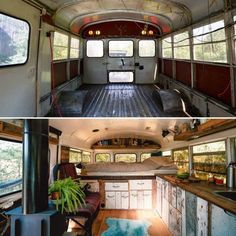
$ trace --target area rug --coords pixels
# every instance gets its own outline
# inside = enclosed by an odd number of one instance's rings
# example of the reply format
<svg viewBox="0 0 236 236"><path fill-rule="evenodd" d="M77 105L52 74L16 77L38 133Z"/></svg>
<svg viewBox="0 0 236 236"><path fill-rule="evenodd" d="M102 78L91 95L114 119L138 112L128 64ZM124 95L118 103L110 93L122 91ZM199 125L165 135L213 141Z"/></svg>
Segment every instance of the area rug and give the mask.
<svg viewBox="0 0 236 236"><path fill-rule="evenodd" d="M106 231L103 232L101 236L148 236L148 229L151 224L147 221L139 220L133 220L114 218L108 218L107 217L106 222L109 227Z"/></svg>

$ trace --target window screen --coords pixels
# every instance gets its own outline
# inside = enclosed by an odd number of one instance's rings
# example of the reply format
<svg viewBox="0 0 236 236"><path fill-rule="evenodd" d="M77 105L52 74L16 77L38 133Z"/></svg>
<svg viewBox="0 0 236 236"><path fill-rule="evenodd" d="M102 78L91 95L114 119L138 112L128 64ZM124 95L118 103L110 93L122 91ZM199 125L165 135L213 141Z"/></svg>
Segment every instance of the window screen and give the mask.
<svg viewBox="0 0 236 236"><path fill-rule="evenodd" d="M28 23L22 20L11 17L0 13L0 66L6 66L23 64L27 62L28 56L29 41L30 33L30 27Z"/></svg>

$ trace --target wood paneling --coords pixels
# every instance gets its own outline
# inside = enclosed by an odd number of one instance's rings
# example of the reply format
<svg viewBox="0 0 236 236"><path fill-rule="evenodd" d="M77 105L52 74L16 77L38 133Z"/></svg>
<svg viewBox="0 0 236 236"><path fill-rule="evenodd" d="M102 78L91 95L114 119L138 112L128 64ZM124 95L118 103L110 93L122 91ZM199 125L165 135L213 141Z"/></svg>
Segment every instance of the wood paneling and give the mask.
<svg viewBox="0 0 236 236"><path fill-rule="evenodd" d="M228 67L214 65L196 64L196 89L205 94L212 97L217 99L229 105L231 105L231 94L230 73L230 68Z"/></svg>
<svg viewBox="0 0 236 236"><path fill-rule="evenodd" d="M78 77L78 65L79 61L77 60L72 60L74 61L70 61L70 79L72 79L76 77L77 75Z"/></svg>
<svg viewBox="0 0 236 236"><path fill-rule="evenodd" d="M56 87L66 82L67 80L67 62L58 62L60 63L55 63L53 64L54 76L54 86L53 84L53 80L52 83L52 88L55 87Z"/></svg>
<svg viewBox="0 0 236 236"><path fill-rule="evenodd" d="M173 73L172 64L172 60L164 59L163 58L164 69L163 74L171 78L173 78Z"/></svg>
<svg viewBox="0 0 236 236"><path fill-rule="evenodd" d="M176 79L186 85L190 87L191 87L191 64L190 62L176 61Z"/></svg>

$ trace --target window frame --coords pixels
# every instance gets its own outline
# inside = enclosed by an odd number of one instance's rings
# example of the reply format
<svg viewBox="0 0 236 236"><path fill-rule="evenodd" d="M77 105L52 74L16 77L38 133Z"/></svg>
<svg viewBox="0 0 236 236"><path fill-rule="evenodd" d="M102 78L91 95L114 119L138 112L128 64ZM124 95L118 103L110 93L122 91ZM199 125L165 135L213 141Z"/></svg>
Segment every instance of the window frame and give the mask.
<svg viewBox="0 0 236 236"><path fill-rule="evenodd" d="M165 37L161 39L161 55L162 59L173 59L173 48L174 50L173 45L173 40L172 35L167 36L169 37ZM167 57L163 56L163 49L167 49L171 48L169 49L171 49L171 57ZM170 43L170 47L166 47L164 48L163 45L163 41L164 41L169 38L170 38L171 42Z"/></svg>
<svg viewBox="0 0 236 236"><path fill-rule="evenodd" d="M113 40L108 40L108 49L107 53L109 58L114 58L112 59L121 58L131 58L135 57L134 47L135 45L134 40L130 39L126 39L122 40L121 38L121 40L117 39L111 39ZM120 41L120 42L124 41L128 41L132 42L133 45L132 50L132 56L110 56L110 42L114 42L116 41Z"/></svg>
<svg viewBox="0 0 236 236"><path fill-rule="evenodd" d="M1 140L9 142L19 143L22 144L22 176L21 181L22 179L22 185L23 183L23 141L13 139L2 137L0 137L0 141ZM2 198L15 194L22 192L23 188L23 185L22 188L19 190L14 191L1 195L0 198Z"/></svg>
<svg viewBox="0 0 236 236"><path fill-rule="evenodd" d="M105 163L111 163L112 161L111 154L109 153L96 153L95 156L95 163L100 163L100 161L97 161L97 155L104 154L109 155L109 159L111 159L107 162Z"/></svg>
<svg viewBox="0 0 236 236"><path fill-rule="evenodd" d="M69 55L70 53L70 35L66 34L66 32L62 32L58 30L57 29L54 33L53 38L53 56L54 58L55 53L54 55L54 46L62 48L67 48L63 46L54 45L54 41L55 33L58 33L64 35L68 37L67 50L67 57L62 59L55 59L53 58L53 63L58 63L67 61L72 60L74 59L70 59Z"/></svg>
<svg viewBox="0 0 236 236"><path fill-rule="evenodd" d="M150 158L149 156L150 159L152 153L150 152L142 152L140 155L140 161L141 163L145 160L149 158L147 158L142 161L142 155L145 154L150 154Z"/></svg>
<svg viewBox="0 0 236 236"><path fill-rule="evenodd" d="M202 172L207 174L220 175L225 175L226 177L226 174L213 172L209 171L199 170L194 169L194 156L208 155L212 155L223 154L224 152L225 158L225 165L227 168L227 140L225 139L221 139L219 140L214 140L209 142L205 142L197 144L192 145L190 146L191 150L191 156L192 170L195 171ZM198 146L206 144L216 143L218 142L224 142L225 144L225 151L216 151L195 153L193 152L193 148L194 146ZM213 165L213 163L210 164Z"/></svg>
<svg viewBox="0 0 236 236"><path fill-rule="evenodd" d="M177 61L177 60L182 61L191 61L191 45L190 38L189 29L186 28L185 30L179 32L175 32L173 35L172 43L173 47L172 52L173 57L172 58ZM187 58L178 58L177 59L175 50L179 48L183 48L185 47L189 47L189 58L185 59ZM188 40L188 44L184 45L177 45L182 42L177 42L176 44L175 39L175 37L179 35L183 34L186 33L188 34L188 37L185 39L179 41L183 41L183 42Z"/></svg>
<svg viewBox="0 0 236 236"><path fill-rule="evenodd" d="M85 52L84 52L86 57L89 58L103 58L105 56L105 52L104 41L100 39L88 39L85 44L85 50L86 48ZM103 46L103 55L99 57L98 56L96 57L92 56L88 56L88 50L87 52L88 42L92 42L90 41L101 41Z"/></svg>
<svg viewBox="0 0 236 236"><path fill-rule="evenodd" d="M73 61L74 60L78 60L80 57L80 39L76 37L70 36L70 50L69 55L70 53L69 58L69 60ZM77 40L78 40L78 45L79 43L78 48L75 48L71 46L72 39ZM78 57L71 57L71 50L73 49L78 51Z"/></svg>
<svg viewBox="0 0 236 236"><path fill-rule="evenodd" d="M117 152L119 153L114 153L114 161L115 163L119 163L119 161L116 161L116 155L125 154L134 154L136 158L135 162L124 162L127 163L137 163L137 154L135 153L131 153L129 152L125 153L121 153Z"/></svg>
<svg viewBox="0 0 236 236"><path fill-rule="evenodd" d="M0 69L3 68L17 66L22 66L27 64L29 60L30 49L31 37L31 27L30 23L26 20L22 18L17 17L10 14L5 13L1 11L0 10L0 14L13 18L17 20L23 21L24 22L28 25L29 29L27 44L28 48L27 46L27 57L24 63L13 64L0 66Z"/></svg>
<svg viewBox="0 0 236 236"><path fill-rule="evenodd" d="M157 51L156 41L153 39L140 39L138 42L138 57L143 58L152 58L156 57ZM154 56L140 56L140 42L143 41L153 41L154 43L154 48L155 52L154 50Z"/></svg>
<svg viewBox="0 0 236 236"><path fill-rule="evenodd" d="M220 64L225 65L229 64L229 54L227 50L227 35L225 29L225 24L225 20L221 18L218 18L213 20L209 23L210 22L202 22L192 27L192 34L193 38L192 43L192 52L193 58L191 59L195 62L202 62L212 64ZM226 61L222 62L210 60L203 60L195 59L195 49L193 49L197 46L201 46L208 45L212 47L215 44L219 44L221 43L225 43L226 51L225 56L226 54ZM194 35L194 30L195 30L199 28L206 27L215 23L219 22L222 21L223 21L224 25L224 27L222 28L217 29L216 32L221 30L223 29L225 34L225 36L224 34L225 39L213 41L206 42L196 43L194 41L195 38L199 37L198 35ZM202 33L205 35L210 35L214 33L215 31L216 30L211 30L213 31L206 33ZM204 54L203 55L204 57Z"/></svg>
<svg viewBox="0 0 236 236"><path fill-rule="evenodd" d="M187 170L189 173L191 166L191 162L190 158L191 159L189 150L189 146L184 146L184 147L173 149L171 151L171 159L173 160L174 164L179 163L188 164L188 170ZM179 151L181 150L188 150L188 159L187 163L185 160L184 162L180 161L175 161L174 158L174 153L175 151ZM178 166L177 167L178 169Z"/></svg>

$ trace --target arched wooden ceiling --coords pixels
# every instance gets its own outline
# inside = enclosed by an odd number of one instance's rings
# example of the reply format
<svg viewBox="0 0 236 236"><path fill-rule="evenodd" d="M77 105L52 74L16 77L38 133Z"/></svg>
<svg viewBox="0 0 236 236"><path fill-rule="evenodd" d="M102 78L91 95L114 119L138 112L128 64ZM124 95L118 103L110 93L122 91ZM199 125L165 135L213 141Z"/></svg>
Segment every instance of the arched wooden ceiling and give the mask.
<svg viewBox="0 0 236 236"><path fill-rule="evenodd" d="M110 20L130 20L144 22L153 24L160 28L164 34L178 29L196 22L218 12L220 12L231 7L230 4L234 1L226 0L35 0L45 6L52 15L54 23L58 26L62 27L74 33L80 33L81 28L99 22L106 22Z"/></svg>

